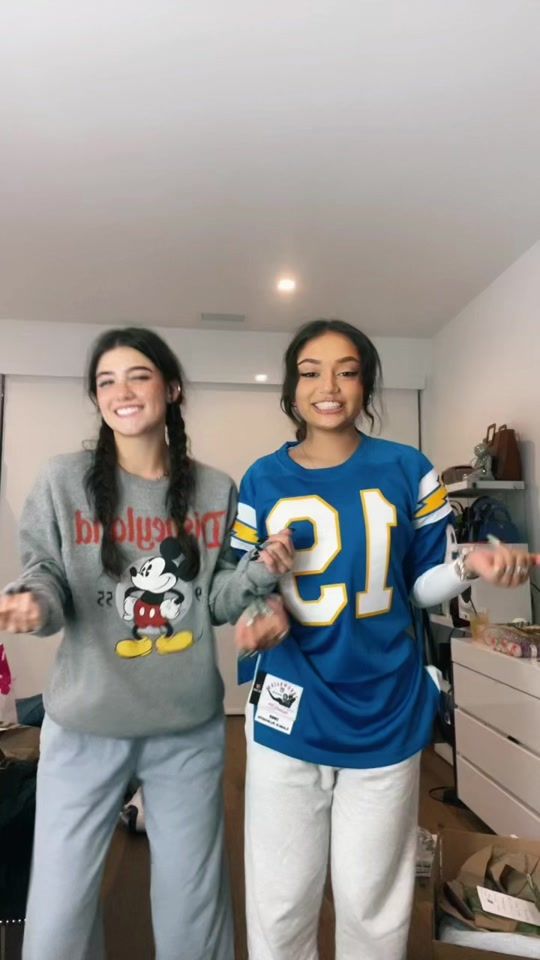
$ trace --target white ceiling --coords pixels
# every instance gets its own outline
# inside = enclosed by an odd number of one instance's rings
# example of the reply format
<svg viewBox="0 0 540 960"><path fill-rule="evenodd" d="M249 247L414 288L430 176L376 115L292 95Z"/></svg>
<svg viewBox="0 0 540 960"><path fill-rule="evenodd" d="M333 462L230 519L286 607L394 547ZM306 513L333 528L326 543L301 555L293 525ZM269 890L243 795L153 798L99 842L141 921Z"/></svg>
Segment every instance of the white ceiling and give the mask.
<svg viewBox="0 0 540 960"><path fill-rule="evenodd" d="M283 330L313 315L339 315L378 335L431 335L540 237L540 2L532 0L151 0L2 0L0 15L0 213L1 217L0 318L197 326L201 310L247 314L246 328ZM301 280L298 294L284 302L272 288L277 273L290 270Z"/></svg>

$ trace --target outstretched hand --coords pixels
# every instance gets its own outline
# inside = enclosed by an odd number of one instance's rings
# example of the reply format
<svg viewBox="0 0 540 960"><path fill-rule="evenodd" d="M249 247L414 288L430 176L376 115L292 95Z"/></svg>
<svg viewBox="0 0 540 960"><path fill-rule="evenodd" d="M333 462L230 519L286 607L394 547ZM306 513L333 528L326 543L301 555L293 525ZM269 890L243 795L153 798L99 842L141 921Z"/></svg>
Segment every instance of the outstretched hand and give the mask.
<svg viewBox="0 0 540 960"><path fill-rule="evenodd" d="M20 592L22 593L0 595L0 630L4 630L10 633L31 633L43 625L43 614L42 609L35 595L30 592Z"/></svg>
<svg viewBox="0 0 540 960"><path fill-rule="evenodd" d="M500 543L490 547L476 547L465 557L464 565L467 570L476 574L487 582L502 587L516 587L522 584L529 578L531 570L540 565L540 554L532 554L522 549L514 549L504 544Z"/></svg>

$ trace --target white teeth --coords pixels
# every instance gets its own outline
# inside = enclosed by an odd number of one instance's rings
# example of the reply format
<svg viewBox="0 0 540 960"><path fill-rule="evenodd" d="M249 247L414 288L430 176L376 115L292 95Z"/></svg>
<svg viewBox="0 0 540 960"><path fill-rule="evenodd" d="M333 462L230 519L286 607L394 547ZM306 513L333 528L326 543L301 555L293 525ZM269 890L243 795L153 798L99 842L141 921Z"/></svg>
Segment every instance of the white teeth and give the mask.
<svg viewBox="0 0 540 960"><path fill-rule="evenodd" d="M134 414L139 412L139 407L132 406L130 407L119 408L116 410L116 414L121 417L126 417Z"/></svg>
<svg viewBox="0 0 540 960"><path fill-rule="evenodd" d="M325 411L333 411L341 409L342 404L338 402L327 401L325 402L320 402L314 405L318 410Z"/></svg>

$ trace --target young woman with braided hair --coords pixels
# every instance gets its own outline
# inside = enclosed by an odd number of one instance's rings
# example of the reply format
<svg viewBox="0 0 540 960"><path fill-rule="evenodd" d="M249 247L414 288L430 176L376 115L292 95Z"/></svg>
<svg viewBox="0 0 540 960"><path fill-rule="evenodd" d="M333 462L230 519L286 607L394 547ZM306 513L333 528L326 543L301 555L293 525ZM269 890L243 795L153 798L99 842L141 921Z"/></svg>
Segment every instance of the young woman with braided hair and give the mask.
<svg viewBox="0 0 540 960"><path fill-rule="evenodd" d="M223 849L222 776L224 746L223 685L216 666L213 624L236 620L252 600L270 594L279 576L293 565L290 538L285 532L270 538L266 550L237 564L228 542L236 513L236 491L229 476L190 459L182 414L183 382L179 361L159 336L146 329L130 328L106 331L95 344L88 368L88 391L102 418L96 450L56 457L47 464L25 506L20 532L24 573L0 596L0 629L46 635L65 629L46 697L38 780L34 859L23 953L25 960L95 960L102 955L98 900L104 861L128 780L137 776L143 787L147 831L152 855L152 910L157 960L233 960L232 928ZM274 615L265 617L260 629L279 637L286 621L276 602Z"/></svg>

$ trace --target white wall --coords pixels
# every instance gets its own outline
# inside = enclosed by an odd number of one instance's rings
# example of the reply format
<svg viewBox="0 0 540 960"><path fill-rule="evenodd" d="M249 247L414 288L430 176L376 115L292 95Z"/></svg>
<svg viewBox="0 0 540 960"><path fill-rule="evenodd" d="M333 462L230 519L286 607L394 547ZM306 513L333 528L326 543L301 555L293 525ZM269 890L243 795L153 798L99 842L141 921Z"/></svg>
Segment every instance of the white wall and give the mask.
<svg viewBox="0 0 540 960"><path fill-rule="evenodd" d="M484 436L486 427L490 422L505 423L519 431L527 485L526 504L529 541L533 549L540 550L540 244L538 242L434 337L431 371L423 398L425 449L439 469L453 464L470 462L475 444Z"/></svg>
<svg viewBox="0 0 540 960"><path fill-rule="evenodd" d="M179 355L190 382L253 384L255 373L266 373L268 384L280 384L282 379L282 357L290 338L288 333L214 329L210 330L153 327ZM0 373L28 376L80 377L85 367L91 343L107 328L97 325L26 321L11 321L0 318ZM386 387L398 389L420 389L424 388L430 357L430 343L429 339L411 338L374 337L374 341L380 353Z"/></svg>

